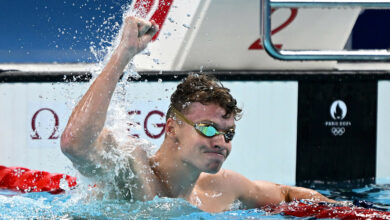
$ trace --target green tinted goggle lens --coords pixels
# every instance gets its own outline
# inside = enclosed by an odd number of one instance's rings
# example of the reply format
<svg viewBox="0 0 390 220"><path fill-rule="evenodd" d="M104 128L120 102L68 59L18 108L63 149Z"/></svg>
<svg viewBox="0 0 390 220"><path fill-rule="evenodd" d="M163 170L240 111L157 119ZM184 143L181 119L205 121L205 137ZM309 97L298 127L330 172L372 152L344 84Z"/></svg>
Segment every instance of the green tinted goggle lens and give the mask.
<svg viewBox="0 0 390 220"><path fill-rule="evenodd" d="M229 130L224 132L219 132L214 126L205 124L195 124L195 126L194 126L198 132L204 136L209 137L213 137L222 133L225 139L225 143L226 141L227 143L233 139L234 135L234 130L232 129Z"/></svg>
<svg viewBox="0 0 390 220"><path fill-rule="evenodd" d="M227 143L233 139L235 132L233 128L226 130L228 131L221 132L219 131L212 125L204 123L194 123L185 117L182 113L177 110L172 106L171 105L169 109L173 111L176 115L187 123L195 128L198 133L206 137L210 137L210 138L215 136L221 134L223 135L226 143Z"/></svg>
<svg viewBox="0 0 390 220"><path fill-rule="evenodd" d="M199 125L198 130L206 136L210 137L214 136L218 134L218 132L214 127L210 126L200 126Z"/></svg>

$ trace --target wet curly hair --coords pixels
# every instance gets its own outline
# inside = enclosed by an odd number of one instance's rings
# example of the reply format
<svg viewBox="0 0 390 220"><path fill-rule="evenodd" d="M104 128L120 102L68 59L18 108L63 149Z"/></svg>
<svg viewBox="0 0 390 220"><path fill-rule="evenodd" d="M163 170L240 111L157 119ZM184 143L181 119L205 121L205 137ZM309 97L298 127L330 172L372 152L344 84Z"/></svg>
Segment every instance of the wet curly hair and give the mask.
<svg viewBox="0 0 390 220"><path fill-rule="evenodd" d="M172 106L179 111L185 114L190 104L194 102L198 102L204 105L211 104L216 104L223 108L226 113L223 117L229 118L232 114L236 121L240 119L242 110L237 107L237 101L232 96L229 89L224 87L220 81L216 77L211 75L190 73L177 87L176 91L172 94L171 98L171 102L170 106ZM171 108L168 109L166 120L167 119L173 116Z"/></svg>

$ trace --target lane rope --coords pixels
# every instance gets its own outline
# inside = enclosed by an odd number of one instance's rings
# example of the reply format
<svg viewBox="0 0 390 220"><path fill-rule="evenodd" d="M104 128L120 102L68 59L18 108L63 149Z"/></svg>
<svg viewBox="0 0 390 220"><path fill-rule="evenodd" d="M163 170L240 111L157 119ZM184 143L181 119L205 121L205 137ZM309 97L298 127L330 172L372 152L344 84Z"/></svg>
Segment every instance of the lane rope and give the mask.
<svg viewBox="0 0 390 220"><path fill-rule="evenodd" d="M50 173L45 171L31 170L26 168L20 167L6 167L0 165L0 189L5 189L24 193L35 192L48 192L54 194L62 193L66 190L60 186L67 183L67 187L71 189L75 187L77 184L76 178L68 175L56 173Z"/></svg>
<svg viewBox="0 0 390 220"><path fill-rule="evenodd" d="M375 220L390 219L390 212L386 211L383 211L371 208L360 207L355 205L353 206L344 206L327 203L308 203L300 201L295 202L287 203L274 206L269 206L264 209L266 211L275 214L280 214L288 216L301 217L308 217L318 219L330 218L343 219L370 219Z"/></svg>

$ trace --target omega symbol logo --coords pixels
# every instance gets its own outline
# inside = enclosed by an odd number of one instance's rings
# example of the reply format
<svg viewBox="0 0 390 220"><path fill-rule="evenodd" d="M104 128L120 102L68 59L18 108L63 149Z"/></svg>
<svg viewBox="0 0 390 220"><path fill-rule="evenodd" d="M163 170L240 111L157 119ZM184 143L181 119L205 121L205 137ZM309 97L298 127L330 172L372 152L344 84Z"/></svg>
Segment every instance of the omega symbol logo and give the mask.
<svg viewBox="0 0 390 220"><path fill-rule="evenodd" d="M330 108L330 113L331 117L335 120L342 120L346 117L347 111L347 107L345 103L341 100L337 100L333 102Z"/></svg>
<svg viewBox="0 0 390 220"><path fill-rule="evenodd" d="M33 133L30 137L34 140L42 139L42 138L38 132L37 125L36 127L37 122L37 118L39 114L43 111L47 111L51 113L54 118L54 125L51 134L47 139L58 139L59 137L58 131L59 125L59 118L56 112L53 110L49 108L42 108L35 112L35 113L32 118L31 122L31 126Z"/></svg>

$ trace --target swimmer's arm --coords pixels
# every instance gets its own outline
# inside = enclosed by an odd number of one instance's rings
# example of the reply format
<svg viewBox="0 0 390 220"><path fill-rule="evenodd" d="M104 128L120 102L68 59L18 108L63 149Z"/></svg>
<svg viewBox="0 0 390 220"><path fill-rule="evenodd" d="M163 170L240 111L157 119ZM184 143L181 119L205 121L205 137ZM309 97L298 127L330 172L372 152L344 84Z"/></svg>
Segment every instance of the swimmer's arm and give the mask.
<svg viewBox="0 0 390 220"><path fill-rule="evenodd" d="M138 19L132 17L128 17L125 22L122 38L119 45L114 52L106 66L74 109L66 127L61 137L61 149L72 161L77 163L92 162L94 158L87 158L92 154L96 154L103 151L103 149L107 147L107 143L114 143L109 146L116 146L112 136L102 131L106 118L107 111L109 104L117 83L124 69L130 60L139 52L144 49L153 36L157 32L158 28L155 22L150 22Z"/></svg>
<svg viewBox="0 0 390 220"><path fill-rule="evenodd" d="M337 202L328 198L313 190L305 188L277 184L265 181L252 181L236 173L235 180L237 186L233 188L239 189L238 195L238 199L243 202L244 206L248 208L259 208L270 205L277 205L283 202L290 202L295 200L299 200L308 199L318 202L328 202L332 203Z"/></svg>
<svg viewBox="0 0 390 220"><path fill-rule="evenodd" d="M300 187L281 185L280 184L282 195L283 193L284 200L285 202L289 202L297 200L311 200L317 202L321 202L336 203L336 201L328 198L316 191L311 189Z"/></svg>

